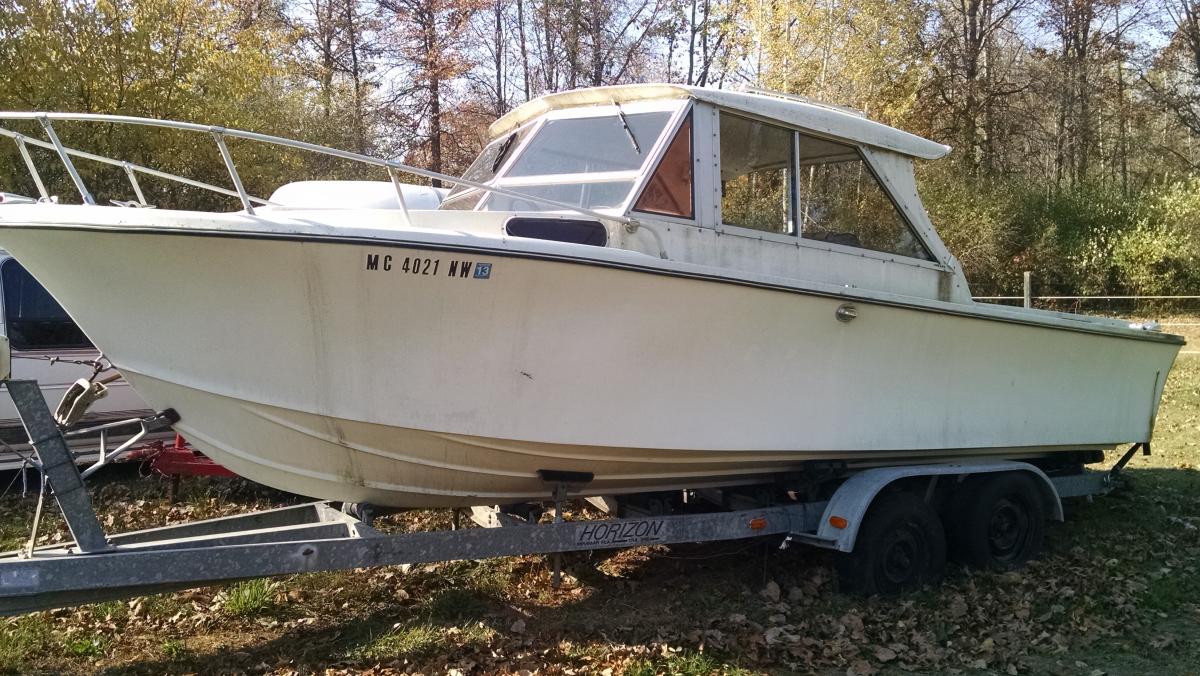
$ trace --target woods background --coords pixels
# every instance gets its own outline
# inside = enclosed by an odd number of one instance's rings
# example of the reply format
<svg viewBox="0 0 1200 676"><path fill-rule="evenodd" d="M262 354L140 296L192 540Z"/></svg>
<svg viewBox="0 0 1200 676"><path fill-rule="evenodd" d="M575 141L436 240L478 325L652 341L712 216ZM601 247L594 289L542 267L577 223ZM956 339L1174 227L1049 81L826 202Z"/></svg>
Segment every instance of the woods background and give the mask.
<svg viewBox="0 0 1200 676"><path fill-rule="evenodd" d="M964 264L976 295L1019 293L1022 270L1034 270L1039 293L1200 294L1200 2L1188 0L0 0L0 109L115 113L209 123L274 134L389 157L448 173L460 173L483 145L487 122L540 94L585 86L657 81L724 87L764 86L862 110L867 116L954 146L950 158L918 167L926 204L948 245ZM106 125L73 125L59 130L65 142L169 171L226 184L216 147L198 135ZM282 181L330 176L376 178L363 167L230 142L249 189L265 194ZM99 198L130 199L122 171L81 161L80 168ZM36 194L12 143L0 146L0 190ZM181 187L146 179L148 198L160 204L206 199ZM73 194L49 152L33 151L59 195Z"/></svg>

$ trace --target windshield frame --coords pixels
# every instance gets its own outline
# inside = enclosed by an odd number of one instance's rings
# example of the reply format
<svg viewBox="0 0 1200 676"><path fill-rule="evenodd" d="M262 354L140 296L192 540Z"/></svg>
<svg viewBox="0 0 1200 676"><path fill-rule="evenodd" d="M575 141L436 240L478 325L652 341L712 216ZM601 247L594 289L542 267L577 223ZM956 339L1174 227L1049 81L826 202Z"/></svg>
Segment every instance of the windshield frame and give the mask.
<svg viewBox="0 0 1200 676"><path fill-rule="evenodd" d="M529 131L487 184L520 192L523 187L537 186L594 184L626 181L632 185L620 204L594 208L603 213L628 214L632 204L641 191L682 119L691 106L690 99L667 99L596 105L552 110L520 127ZM571 173L513 177L506 175L526 151L546 123L554 120L609 117L617 118L619 110L627 116L643 113L672 112L658 136L648 143L646 139L637 139L642 149L643 162L637 169L605 172ZM497 193L488 193L477 202L472 211L489 211L489 206ZM539 211L553 212L562 211L557 209L547 209ZM464 191L459 195L468 195L471 191ZM497 140L491 138L489 145Z"/></svg>
<svg viewBox="0 0 1200 676"><path fill-rule="evenodd" d="M508 169L514 160L523 152L526 145L540 128L542 117L529 121L505 134L489 139L481 149L471 164L460 178L465 178L470 169L483 155L487 148L496 143L502 143L506 139L515 136L519 142L509 149L500 166L486 181L480 181L486 185L493 185L497 178L503 175ZM480 205L491 193L481 189L461 184L455 184L442 202L443 205L452 200L458 200L476 196L480 197L469 211L476 211ZM461 185L463 190L457 190Z"/></svg>
<svg viewBox="0 0 1200 676"><path fill-rule="evenodd" d="M627 217L671 221L681 224L696 225L700 223L699 184L699 159L697 137L696 117L693 113L697 110L693 99L684 99L683 103L668 122L656 144L651 151L650 156L626 201L622 206L621 215ZM645 211L635 211L634 207L653 177L680 128L690 117L692 121L691 140L692 183L693 214L691 218Z"/></svg>

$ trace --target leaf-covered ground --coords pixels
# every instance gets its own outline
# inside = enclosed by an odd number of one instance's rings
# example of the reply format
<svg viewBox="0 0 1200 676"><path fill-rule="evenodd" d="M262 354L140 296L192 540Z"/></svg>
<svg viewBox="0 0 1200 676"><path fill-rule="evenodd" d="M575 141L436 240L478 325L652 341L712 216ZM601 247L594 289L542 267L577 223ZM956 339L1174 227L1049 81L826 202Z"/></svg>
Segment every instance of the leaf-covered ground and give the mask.
<svg viewBox="0 0 1200 676"><path fill-rule="evenodd" d="M864 599L838 594L829 554L799 547L780 552L777 540L642 549L565 557L568 574L560 590L551 588L548 559L532 557L292 576L0 620L0 672L268 672L678 674L811 672L845 674L906 673L1193 674L1200 670L1200 455L1200 356L1184 355L1170 377L1156 435L1154 456L1133 460L1128 488L1101 499L1068 503L1068 522L1049 527L1046 555L1026 570L1004 574L976 573L951 567L945 584L904 598ZM288 497L236 480L186 480L181 504L168 505L163 482L128 468L105 477L95 491L98 509L111 530L125 530L285 504ZM0 500L0 548L20 545L32 514L33 500L10 494ZM430 512L387 518L385 526L399 531L448 525L447 514ZM50 539L65 535L56 520L50 520Z"/></svg>

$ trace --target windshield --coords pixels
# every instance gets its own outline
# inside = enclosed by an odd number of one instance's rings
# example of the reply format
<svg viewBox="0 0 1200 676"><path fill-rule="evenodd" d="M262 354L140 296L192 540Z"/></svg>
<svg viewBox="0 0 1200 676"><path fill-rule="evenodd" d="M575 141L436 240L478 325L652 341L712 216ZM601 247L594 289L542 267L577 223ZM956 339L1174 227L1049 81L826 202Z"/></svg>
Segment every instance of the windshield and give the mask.
<svg viewBox="0 0 1200 676"><path fill-rule="evenodd" d="M619 207L623 204L673 113L669 111L627 113L620 111L598 116L546 120L514 159L507 159L520 145L529 126L515 134L494 141L486 147L463 177L478 181L494 180L493 184L523 194L590 209ZM442 205L442 209L474 209L505 211L543 211L559 209L544 203L497 194L481 195L479 191L468 188L454 191Z"/></svg>
<svg viewBox="0 0 1200 676"><path fill-rule="evenodd" d="M480 184L492 180L519 146L533 125L527 125L518 130L489 143L461 177ZM473 209L482 197L481 191L464 184L460 184L454 187L442 204L441 209Z"/></svg>
<svg viewBox="0 0 1200 676"><path fill-rule="evenodd" d="M548 120L505 176L520 177L638 170L672 114L666 111L625 115L626 124L622 124L621 117L617 115L600 117Z"/></svg>

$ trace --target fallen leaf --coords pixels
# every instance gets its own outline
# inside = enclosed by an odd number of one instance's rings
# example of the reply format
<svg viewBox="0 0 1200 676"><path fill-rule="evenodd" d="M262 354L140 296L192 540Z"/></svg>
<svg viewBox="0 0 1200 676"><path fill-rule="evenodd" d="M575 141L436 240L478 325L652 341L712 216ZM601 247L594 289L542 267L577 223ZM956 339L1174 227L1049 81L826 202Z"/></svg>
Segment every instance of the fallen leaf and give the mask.
<svg viewBox="0 0 1200 676"><path fill-rule="evenodd" d="M854 661L846 671L847 676L872 676L879 672L875 667L865 660L860 659Z"/></svg>
<svg viewBox="0 0 1200 676"><path fill-rule="evenodd" d="M768 582L765 588L760 593L764 598L774 603L779 601L781 597L781 587L773 580Z"/></svg>

